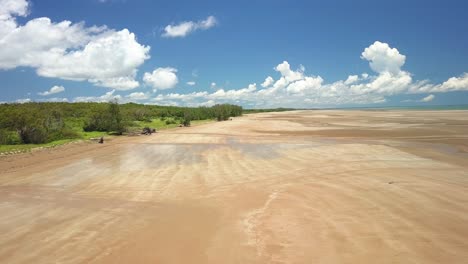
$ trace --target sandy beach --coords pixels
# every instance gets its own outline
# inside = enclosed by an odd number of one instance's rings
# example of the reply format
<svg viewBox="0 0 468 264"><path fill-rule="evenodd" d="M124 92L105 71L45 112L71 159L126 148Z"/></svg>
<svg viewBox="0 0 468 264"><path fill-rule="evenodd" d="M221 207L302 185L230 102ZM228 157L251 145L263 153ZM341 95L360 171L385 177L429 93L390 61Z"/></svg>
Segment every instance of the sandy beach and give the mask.
<svg viewBox="0 0 468 264"><path fill-rule="evenodd" d="M228 121L163 131L151 136L123 137L101 144L83 143L25 154L0 157L0 263L467 263L468 252L468 111L346 110L313 110L247 115Z"/></svg>

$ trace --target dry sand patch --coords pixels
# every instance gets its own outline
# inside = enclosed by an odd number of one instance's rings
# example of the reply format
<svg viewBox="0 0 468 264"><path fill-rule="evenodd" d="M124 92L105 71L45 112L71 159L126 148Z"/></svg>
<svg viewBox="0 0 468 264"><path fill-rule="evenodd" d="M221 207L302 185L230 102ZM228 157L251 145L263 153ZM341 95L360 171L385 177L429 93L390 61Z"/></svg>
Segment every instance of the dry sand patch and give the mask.
<svg viewBox="0 0 468 264"><path fill-rule="evenodd" d="M455 263L463 263L468 257L468 165L465 161L468 147L468 111L364 111L314 110L248 115L230 121L165 131L149 137L120 138L101 146L84 143L55 150L0 158L0 262L11 263L255 263L376 263Z"/></svg>

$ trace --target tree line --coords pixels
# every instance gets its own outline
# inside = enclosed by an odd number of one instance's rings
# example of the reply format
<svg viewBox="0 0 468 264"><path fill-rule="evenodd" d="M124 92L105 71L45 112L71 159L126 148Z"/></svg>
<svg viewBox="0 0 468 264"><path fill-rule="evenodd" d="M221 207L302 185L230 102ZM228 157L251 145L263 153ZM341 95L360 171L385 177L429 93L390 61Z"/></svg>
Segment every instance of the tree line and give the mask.
<svg viewBox="0 0 468 264"><path fill-rule="evenodd" d="M146 105L133 103L119 104L117 102L99 103L35 102L22 104L0 104L0 144L8 145L13 144L34 144L45 143L61 139L71 139L80 137L80 132L87 131L98 131L118 134L122 134L137 121L150 122L154 119L159 118L168 122L178 122L185 126L189 126L192 120L198 120L215 119L219 121L227 120L231 117L242 115L243 109L239 106L227 104L221 104L210 107L185 107Z"/></svg>

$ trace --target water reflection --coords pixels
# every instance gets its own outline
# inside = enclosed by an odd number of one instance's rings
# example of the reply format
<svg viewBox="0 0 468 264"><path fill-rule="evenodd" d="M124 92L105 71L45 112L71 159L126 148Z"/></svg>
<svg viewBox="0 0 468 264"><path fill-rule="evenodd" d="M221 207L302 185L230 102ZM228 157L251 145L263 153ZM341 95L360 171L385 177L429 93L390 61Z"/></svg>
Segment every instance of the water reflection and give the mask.
<svg viewBox="0 0 468 264"><path fill-rule="evenodd" d="M116 182L123 175L132 177L131 174L140 175L144 172L147 176L154 175L151 171L164 171L164 169L176 166L188 166L206 161L206 157L210 152L219 150L222 148L227 150L221 152L217 152L216 155L229 155L229 151L239 152L244 156L243 159L274 159L280 157L284 151L292 149L310 148L316 145L322 145L328 143L300 144L268 143L255 144L249 143L240 143L237 139L229 138L225 144L147 144L128 144L122 145L113 152L100 156L99 155L79 160L61 168L45 173L48 177L43 176L37 178L45 181L41 183L49 186L72 187L88 181L95 177L99 178L104 177L116 177Z"/></svg>

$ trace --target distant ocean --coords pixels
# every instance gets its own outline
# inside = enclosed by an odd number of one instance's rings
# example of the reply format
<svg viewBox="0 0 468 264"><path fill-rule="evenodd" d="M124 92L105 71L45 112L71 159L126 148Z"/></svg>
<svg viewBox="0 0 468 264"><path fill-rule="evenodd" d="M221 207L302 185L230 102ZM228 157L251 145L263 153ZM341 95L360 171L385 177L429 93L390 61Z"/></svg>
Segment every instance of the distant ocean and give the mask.
<svg viewBox="0 0 468 264"><path fill-rule="evenodd" d="M379 110L468 110L468 105L433 105L429 106L399 106L377 107L360 107L338 108L334 108L337 109L346 109L367 110L374 110L372 109Z"/></svg>

